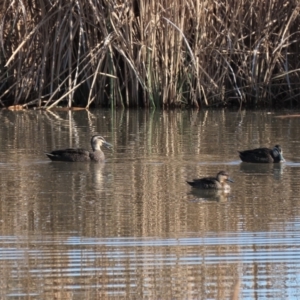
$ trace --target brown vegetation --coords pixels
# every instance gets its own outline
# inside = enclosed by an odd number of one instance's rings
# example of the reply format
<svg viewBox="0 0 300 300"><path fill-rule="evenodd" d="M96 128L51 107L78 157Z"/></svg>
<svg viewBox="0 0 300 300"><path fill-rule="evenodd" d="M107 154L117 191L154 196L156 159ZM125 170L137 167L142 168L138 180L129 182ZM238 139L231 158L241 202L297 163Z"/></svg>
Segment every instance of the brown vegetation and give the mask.
<svg viewBox="0 0 300 300"><path fill-rule="evenodd" d="M255 0L236 1L170 0L148 1L72 0L68 1L30 0L25 2L5 0L0 3L1 26L0 31L0 101L1 106L16 105L30 105L49 108L59 105L88 107L92 104L96 106L127 107L173 107L192 106L196 107L224 105L254 106L295 104L299 99L299 61L300 19L299 15L300 3L296 0L285 1L271 0L267 1Z"/></svg>

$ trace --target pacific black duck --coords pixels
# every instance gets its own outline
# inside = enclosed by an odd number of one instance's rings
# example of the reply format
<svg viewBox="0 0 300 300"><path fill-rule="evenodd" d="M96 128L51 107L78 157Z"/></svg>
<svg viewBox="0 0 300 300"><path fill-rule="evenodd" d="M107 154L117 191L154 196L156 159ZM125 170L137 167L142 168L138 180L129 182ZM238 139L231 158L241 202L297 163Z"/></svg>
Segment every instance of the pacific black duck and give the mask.
<svg viewBox="0 0 300 300"><path fill-rule="evenodd" d="M238 151L239 153L240 158L243 162L254 163L278 163L286 161L283 157L283 153L281 148L280 145L275 145L273 149L265 148L259 148L248 150L242 151Z"/></svg>
<svg viewBox="0 0 300 300"><path fill-rule="evenodd" d="M101 146L105 146L107 149L112 148L111 144L105 141L105 140L102 136L98 135L94 135L91 139L91 146L93 151L91 152L87 150L80 148L71 148L56 150L45 154L53 161L57 161L80 162L91 161L98 162L102 162L106 159L105 158L104 154L101 149Z"/></svg>
<svg viewBox="0 0 300 300"><path fill-rule="evenodd" d="M230 178L228 173L224 171L219 171L216 177L207 177L199 179L193 179L193 181L188 181L186 182L194 188L202 189L225 190L230 189L230 185L225 181L232 182L234 181Z"/></svg>

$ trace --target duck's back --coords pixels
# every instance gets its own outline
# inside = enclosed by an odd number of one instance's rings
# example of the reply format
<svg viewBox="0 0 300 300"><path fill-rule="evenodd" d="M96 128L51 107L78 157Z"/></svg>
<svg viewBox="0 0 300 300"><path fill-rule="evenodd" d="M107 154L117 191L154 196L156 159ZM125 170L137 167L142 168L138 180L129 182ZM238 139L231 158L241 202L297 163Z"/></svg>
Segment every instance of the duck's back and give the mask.
<svg viewBox="0 0 300 300"><path fill-rule="evenodd" d="M212 177L209 177L200 179L195 179L191 182L187 182L193 187L203 189L221 189L222 187L218 180L216 178Z"/></svg>
<svg viewBox="0 0 300 300"><path fill-rule="evenodd" d="M79 148L75 149L73 148L69 148L67 149L55 150L49 153L46 153L47 156L53 161L67 161L74 162L89 161L91 160L90 156L90 152L84 149Z"/></svg>
<svg viewBox="0 0 300 300"><path fill-rule="evenodd" d="M263 163L273 163L274 161L274 159L272 155L272 150L267 148L259 148L255 149L242 151L239 151L239 155L242 161L244 162Z"/></svg>

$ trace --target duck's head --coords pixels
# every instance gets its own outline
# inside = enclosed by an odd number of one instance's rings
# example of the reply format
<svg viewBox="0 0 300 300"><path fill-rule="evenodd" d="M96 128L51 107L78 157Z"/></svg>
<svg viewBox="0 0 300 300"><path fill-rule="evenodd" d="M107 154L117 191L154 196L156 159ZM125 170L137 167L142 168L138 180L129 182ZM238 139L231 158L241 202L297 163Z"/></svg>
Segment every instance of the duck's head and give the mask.
<svg viewBox="0 0 300 300"><path fill-rule="evenodd" d="M275 145L273 149L272 148L273 156L276 158L278 158L279 162L285 162L285 160L283 156L283 152L280 145Z"/></svg>
<svg viewBox="0 0 300 300"><path fill-rule="evenodd" d="M102 136L98 135L94 135L91 139L91 145L94 151L97 150L101 150L101 147L104 146L109 149L113 148L112 147L112 145L110 143L106 142L106 141Z"/></svg>
<svg viewBox="0 0 300 300"><path fill-rule="evenodd" d="M225 171L220 171L217 175L217 180L221 183L225 182L226 181L233 182L231 183L235 182L230 178L229 174Z"/></svg>

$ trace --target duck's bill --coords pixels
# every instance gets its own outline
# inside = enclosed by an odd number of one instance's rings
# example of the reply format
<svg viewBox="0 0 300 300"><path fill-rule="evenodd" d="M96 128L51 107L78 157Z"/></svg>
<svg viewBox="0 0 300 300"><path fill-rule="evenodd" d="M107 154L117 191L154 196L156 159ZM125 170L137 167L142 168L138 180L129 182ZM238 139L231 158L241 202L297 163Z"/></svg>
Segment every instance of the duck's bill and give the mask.
<svg viewBox="0 0 300 300"><path fill-rule="evenodd" d="M104 142L103 145L104 146L109 149L112 149L113 147L113 145L107 142Z"/></svg>

